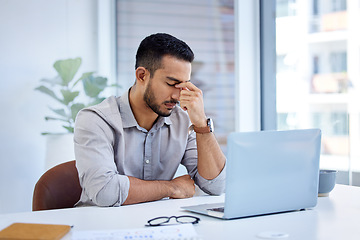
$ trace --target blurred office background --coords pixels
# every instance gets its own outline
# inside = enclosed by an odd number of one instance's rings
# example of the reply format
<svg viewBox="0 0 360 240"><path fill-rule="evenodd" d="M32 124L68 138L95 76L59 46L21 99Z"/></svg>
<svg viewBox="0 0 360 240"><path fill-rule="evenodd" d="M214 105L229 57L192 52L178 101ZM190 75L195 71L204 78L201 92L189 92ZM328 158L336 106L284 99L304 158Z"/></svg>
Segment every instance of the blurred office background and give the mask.
<svg viewBox="0 0 360 240"><path fill-rule="evenodd" d="M0 119L0 213L30 211L33 187L45 169L47 154L47 137L40 134L45 131L62 132L58 123L43 120L45 115L51 115L49 106L55 108L57 103L33 89L40 85L40 79L54 77L56 73L52 66L55 60L79 57L83 60L79 72L95 71L99 74L108 78L111 83L119 83L123 88L107 90L106 95L120 95L134 83L134 65L135 53L139 43L145 36L157 32L167 32L187 42L195 53L192 81L203 90L207 114L214 119L218 141L226 153L226 137L230 132L275 129L290 129L319 127L323 130L321 168L340 170L338 182L353 185L360 185L360 118L359 95L360 61L360 30L355 26L359 22L360 0L218 0L158 0L154 1L140 0L0 0L0 70L1 82L0 95L3 113ZM274 21L267 32L259 26L264 16L270 16ZM261 109L270 102L274 108ZM273 39L264 44L262 39ZM264 56L264 50L271 53ZM266 4L271 7L260 8ZM263 65L271 66L265 70Z"/></svg>

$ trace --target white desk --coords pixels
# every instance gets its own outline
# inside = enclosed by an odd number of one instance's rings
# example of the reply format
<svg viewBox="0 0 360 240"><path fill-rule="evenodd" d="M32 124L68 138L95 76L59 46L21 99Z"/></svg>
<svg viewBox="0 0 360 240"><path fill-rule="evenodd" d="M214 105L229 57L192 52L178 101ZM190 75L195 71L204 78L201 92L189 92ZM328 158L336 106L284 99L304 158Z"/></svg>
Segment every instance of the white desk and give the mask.
<svg viewBox="0 0 360 240"><path fill-rule="evenodd" d="M201 215L191 214L201 217L201 222L194 227L200 237L205 240L234 239L259 239L256 235L262 232L273 231L281 232L289 234L288 239L297 239L301 240L322 239L326 240L333 239L360 240L360 188L341 185L336 185L335 189L331 192L329 197L323 197L319 198L317 206L312 210L300 211L239 219L233 220L222 220ZM64 224L75 225L70 233L65 236L64 239L71 239L71 232L81 230L96 230L138 228L142 228L149 219L159 216L168 216L190 214L180 209L181 206L205 203L220 202L223 198L223 196L218 197L214 196L198 196L193 198L174 200L164 200L148 203L110 208L89 207L46 211L6 214L0 215L0 230L15 222L45 223L58 224Z"/></svg>

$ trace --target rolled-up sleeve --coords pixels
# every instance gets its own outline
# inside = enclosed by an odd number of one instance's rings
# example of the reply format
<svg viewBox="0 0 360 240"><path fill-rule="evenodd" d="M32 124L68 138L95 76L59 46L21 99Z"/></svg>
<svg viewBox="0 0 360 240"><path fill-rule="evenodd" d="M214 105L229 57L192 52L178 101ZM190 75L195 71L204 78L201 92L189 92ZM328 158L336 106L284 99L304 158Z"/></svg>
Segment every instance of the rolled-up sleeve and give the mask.
<svg viewBox="0 0 360 240"><path fill-rule="evenodd" d="M85 205L110 206L119 206L125 201L128 195L129 187L129 181L128 176L120 175L114 161L114 130L107 123L100 114L88 109L80 111L76 119L74 137L76 164L79 174L79 178L83 191L78 206Z"/></svg>
<svg viewBox="0 0 360 240"><path fill-rule="evenodd" d="M212 195L220 195L225 192L225 188L226 164L218 176L213 179L209 180L208 180L204 178L198 173L196 173L195 177L197 185L199 186L201 190L202 190L206 193Z"/></svg>
<svg viewBox="0 0 360 240"><path fill-rule="evenodd" d="M197 156L196 135L197 134L193 133L188 136L186 150L182 162L182 164L186 167L189 174L202 191L208 194L213 195L219 195L225 192L225 184L226 168L226 164L218 176L213 179L209 180L204 178L198 173L197 164Z"/></svg>

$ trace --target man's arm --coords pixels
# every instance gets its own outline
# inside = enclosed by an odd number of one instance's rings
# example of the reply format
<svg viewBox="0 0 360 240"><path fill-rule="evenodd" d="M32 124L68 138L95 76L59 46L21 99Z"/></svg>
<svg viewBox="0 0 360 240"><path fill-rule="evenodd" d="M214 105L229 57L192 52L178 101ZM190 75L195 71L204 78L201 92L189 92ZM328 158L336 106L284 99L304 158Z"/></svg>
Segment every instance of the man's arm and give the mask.
<svg viewBox="0 0 360 240"><path fill-rule="evenodd" d="M213 133L207 133L203 134L197 133L196 136L197 141L198 157L198 171L200 175L204 178L208 180L214 179L221 172L224 167L225 163L225 157Z"/></svg>
<svg viewBox="0 0 360 240"><path fill-rule="evenodd" d="M196 136L198 156L198 173L204 178L208 180L213 179L218 176L224 167L226 159L213 133L207 133L203 134L197 133ZM190 82L183 82L175 86L181 89L180 100L180 105L182 109L187 111L191 122L197 127L207 127L207 119L204 110L203 98L201 90L194 85Z"/></svg>
<svg viewBox="0 0 360 240"><path fill-rule="evenodd" d="M123 205L159 200L166 197L175 198L187 198L192 197L195 193L195 187L194 182L189 175L185 175L176 178L170 181L147 181L132 177L128 177L130 181L130 186L128 196Z"/></svg>

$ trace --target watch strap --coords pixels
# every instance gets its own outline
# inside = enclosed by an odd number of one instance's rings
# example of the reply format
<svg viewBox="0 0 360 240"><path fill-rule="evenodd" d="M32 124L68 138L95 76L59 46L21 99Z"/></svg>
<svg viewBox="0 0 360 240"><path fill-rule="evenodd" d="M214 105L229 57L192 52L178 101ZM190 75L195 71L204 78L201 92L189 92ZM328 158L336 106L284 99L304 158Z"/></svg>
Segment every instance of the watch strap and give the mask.
<svg viewBox="0 0 360 240"><path fill-rule="evenodd" d="M197 133L206 134L204 133L209 133L211 132L210 127L210 126L203 127L199 127L193 126L194 131Z"/></svg>
<svg viewBox="0 0 360 240"><path fill-rule="evenodd" d="M205 127L197 127L194 125L192 125L192 129L197 133L203 134L208 133L214 132L213 131L213 123L211 118L208 118L207 121L207 126Z"/></svg>

